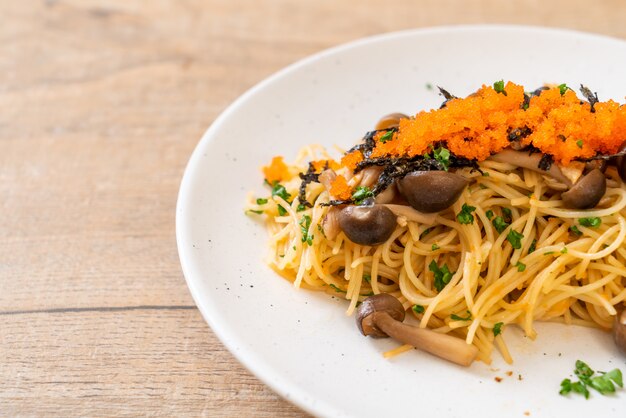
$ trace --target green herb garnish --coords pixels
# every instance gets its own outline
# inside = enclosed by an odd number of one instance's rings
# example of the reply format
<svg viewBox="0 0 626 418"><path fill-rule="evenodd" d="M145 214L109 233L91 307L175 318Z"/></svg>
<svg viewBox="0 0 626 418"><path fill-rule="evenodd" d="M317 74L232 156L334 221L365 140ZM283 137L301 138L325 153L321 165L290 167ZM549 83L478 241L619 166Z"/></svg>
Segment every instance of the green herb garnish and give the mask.
<svg viewBox="0 0 626 418"><path fill-rule="evenodd" d="M503 325L503 322L499 322L495 324L493 328L493 332L494 336L496 336L500 335L502 331L501 329Z"/></svg>
<svg viewBox="0 0 626 418"><path fill-rule="evenodd" d="M498 93L504 94L506 97L507 93L504 87L505 85L503 80L502 80L495 82L493 85L494 90Z"/></svg>
<svg viewBox="0 0 626 418"><path fill-rule="evenodd" d="M305 215L300 219L299 223L302 234L302 238L301 239L303 243L307 243L311 247L312 243L314 236L309 234L309 230L311 223L311 218L309 215Z"/></svg>
<svg viewBox="0 0 626 418"><path fill-rule="evenodd" d="M412 310L417 314L422 314L425 310L425 308L421 305L413 305Z"/></svg>
<svg viewBox="0 0 626 418"><path fill-rule="evenodd" d="M360 204L366 199L370 197L373 197L373 192L366 186L358 186L355 191L351 198L357 205Z"/></svg>
<svg viewBox="0 0 626 418"><path fill-rule="evenodd" d="M511 209L504 207L502 209L503 217L505 221L505 222L510 223L512 220L512 213Z"/></svg>
<svg viewBox="0 0 626 418"><path fill-rule="evenodd" d="M518 261L515 266L518 270L518 272L522 272L525 271L526 266L525 264Z"/></svg>
<svg viewBox="0 0 626 418"><path fill-rule="evenodd" d="M277 182L275 182L272 187L272 193L271 191L272 196L277 196L283 199L286 203L292 203L288 200L292 197L286 190L284 186ZM287 211L280 205L278 205L278 212L281 217L287 214Z"/></svg>
<svg viewBox="0 0 626 418"><path fill-rule="evenodd" d="M268 199L262 198L258 198L257 197L256 202L258 205L263 205L267 203L268 203Z"/></svg>
<svg viewBox="0 0 626 418"><path fill-rule="evenodd" d="M368 283L371 283L371 275L367 274L363 274L362 278Z"/></svg>
<svg viewBox="0 0 626 418"><path fill-rule="evenodd" d="M460 224L473 224L474 218L475 217L471 214L476 208L472 206L466 205L468 204L463 204L461 211L456 215L457 219Z"/></svg>
<svg viewBox="0 0 626 418"><path fill-rule="evenodd" d="M506 239L509 241L514 249L520 249L521 247L521 241L524 237L524 235L512 229L511 229L508 234Z"/></svg>
<svg viewBox="0 0 626 418"><path fill-rule="evenodd" d="M379 140L381 143L385 143L393 138L394 131L392 130L390 130L386 132L382 135Z"/></svg>
<svg viewBox="0 0 626 418"><path fill-rule="evenodd" d="M492 223L494 227L497 231L498 233L502 233L509 225L501 216L497 216L492 222Z"/></svg>
<svg viewBox="0 0 626 418"><path fill-rule="evenodd" d="M563 83L558 86L561 96L564 95L567 90L570 89L565 83Z"/></svg>
<svg viewBox="0 0 626 418"><path fill-rule="evenodd" d="M451 315L451 319L461 321L468 321L472 319L472 316L470 311L468 310L465 312L467 313L467 317L461 317L455 314L453 314Z"/></svg>
<svg viewBox="0 0 626 418"><path fill-rule="evenodd" d="M582 149L584 143L583 140L577 140L576 143L577 146Z"/></svg>
<svg viewBox="0 0 626 418"><path fill-rule="evenodd" d="M567 247L563 247L560 252L563 254L567 254L568 252L568 251Z"/></svg>
<svg viewBox="0 0 626 418"><path fill-rule="evenodd" d="M439 293L450 281L452 277L452 273L449 270L448 266L445 264L440 268L434 259L429 265L429 269L434 275L435 280L434 281L434 285Z"/></svg>
<svg viewBox="0 0 626 418"><path fill-rule="evenodd" d="M340 293L345 293L347 292L341 289L335 285L331 283L331 284L328 285L337 292Z"/></svg>
<svg viewBox="0 0 626 418"><path fill-rule="evenodd" d="M528 250L528 254L530 254L536 250L536 246L537 240L535 239L534 238L530 245Z"/></svg>
<svg viewBox="0 0 626 418"><path fill-rule="evenodd" d="M490 220L494 217L494 212L492 210L488 210L486 213L486 217Z"/></svg>
<svg viewBox="0 0 626 418"><path fill-rule="evenodd" d="M263 214L263 211L261 210L255 210L249 209L251 210L247 210L246 213Z"/></svg>
<svg viewBox="0 0 626 418"><path fill-rule="evenodd" d="M594 389L603 395L616 392L616 385L621 388L623 387L623 378L621 370L615 369L605 373L601 372L597 376L595 371L590 368L587 364L577 359L574 374L578 377L579 381L573 382L569 379L564 379L561 383L561 388L559 394L566 395L572 392L582 394L587 400L590 396L589 387Z"/></svg>
<svg viewBox="0 0 626 418"><path fill-rule="evenodd" d="M431 251L435 251L441 248L436 244L432 244L431 249Z"/></svg>
<svg viewBox="0 0 626 418"><path fill-rule="evenodd" d="M570 231L577 236L581 236L582 234L582 232L576 227L578 226L573 225L569 227L569 229Z"/></svg>
<svg viewBox="0 0 626 418"><path fill-rule="evenodd" d="M450 151L444 147L439 147L433 151L433 155L434 159L438 161L443 166L444 170L446 170L447 172L450 162Z"/></svg>
<svg viewBox="0 0 626 418"><path fill-rule="evenodd" d="M598 217L589 217L587 218L580 218L579 220L579 224L586 227L593 227L595 228L600 226L601 224L601 219Z"/></svg>

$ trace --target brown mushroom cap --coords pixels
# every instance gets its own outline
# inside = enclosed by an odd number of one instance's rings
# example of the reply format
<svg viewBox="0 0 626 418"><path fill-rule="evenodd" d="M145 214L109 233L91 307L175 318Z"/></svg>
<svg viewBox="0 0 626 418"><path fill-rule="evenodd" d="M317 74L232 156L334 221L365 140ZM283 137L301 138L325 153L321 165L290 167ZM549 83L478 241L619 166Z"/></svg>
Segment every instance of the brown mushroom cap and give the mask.
<svg viewBox="0 0 626 418"><path fill-rule="evenodd" d="M613 334L614 340L618 348L626 355L626 310L623 310L617 314L615 320L613 327Z"/></svg>
<svg viewBox="0 0 626 418"><path fill-rule="evenodd" d="M433 213L441 211L453 205L460 196L463 190L467 186L468 181L460 175L444 171L417 171L408 174L397 182L399 193L407 200L411 207L423 213Z"/></svg>
<svg viewBox="0 0 626 418"><path fill-rule="evenodd" d="M399 300L393 296L388 294L384 293L369 297L362 302L357 311L356 319L357 325L362 334L366 336L370 336L376 338L385 338L389 336L376 327L372 320L371 315L377 312L385 312L391 316L395 320L402 322L405 317L405 310Z"/></svg>
<svg viewBox="0 0 626 418"><path fill-rule="evenodd" d="M338 215L338 221L339 225L349 239L356 244L365 245L378 245L384 243L391 235L395 229L397 224L396 217L391 210L381 205L373 205L371 206L348 206L341 210Z"/></svg>
<svg viewBox="0 0 626 418"><path fill-rule="evenodd" d="M384 116L378 121L375 127L376 130L380 130L393 128L398 127L400 119L405 119L409 117L405 114L396 112L397 113L392 113Z"/></svg>
<svg viewBox="0 0 626 418"><path fill-rule="evenodd" d="M595 207L605 194L606 190L606 179L604 173L599 169L594 169L582 178L572 187L568 191L561 194L561 197L565 207L578 209L589 209Z"/></svg>

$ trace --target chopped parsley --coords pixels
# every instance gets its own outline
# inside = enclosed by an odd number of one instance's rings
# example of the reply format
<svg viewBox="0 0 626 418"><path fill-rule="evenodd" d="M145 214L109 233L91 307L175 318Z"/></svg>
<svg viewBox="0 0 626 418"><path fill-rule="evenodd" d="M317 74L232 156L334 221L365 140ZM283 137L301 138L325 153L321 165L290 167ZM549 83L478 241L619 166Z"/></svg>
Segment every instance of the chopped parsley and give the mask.
<svg viewBox="0 0 626 418"><path fill-rule="evenodd" d="M590 217L586 218L579 218L579 224L586 227L593 227L595 228L600 226L601 224L601 219L598 217Z"/></svg>
<svg viewBox="0 0 626 418"><path fill-rule="evenodd" d="M493 328L493 332L494 336L497 336L501 334L502 330L503 322L499 322L495 324Z"/></svg>
<svg viewBox="0 0 626 418"><path fill-rule="evenodd" d="M570 89L565 83L563 83L558 86L561 96L564 95L567 90Z"/></svg>
<svg viewBox="0 0 626 418"><path fill-rule="evenodd" d="M577 146L582 149L584 143L583 140L577 140L576 143Z"/></svg>
<svg viewBox="0 0 626 418"><path fill-rule="evenodd" d="M379 140L381 143L385 143L393 138L394 131L393 130L389 130L383 134L380 138Z"/></svg>
<svg viewBox="0 0 626 418"><path fill-rule="evenodd" d="M261 214L264 212L261 210L255 210L249 209L251 210L247 210L246 213L250 213Z"/></svg>
<svg viewBox="0 0 626 418"><path fill-rule="evenodd" d="M489 173L490 172L482 172L482 176L484 177L488 177L490 176Z"/></svg>
<svg viewBox="0 0 626 418"><path fill-rule="evenodd" d="M494 217L494 212L492 210L488 210L486 213L487 218L490 220Z"/></svg>
<svg viewBox="0 0 626 418"><path fill-rule="evenodd" d="M328 285L337 292L340 293L345 293L347 292L341 289L335 285L331 283L331 284Z"/></svg>
<svg viewBox="0 0 626 418"><path fill-rule="evenodd" d="M311 217L308 215L304 215L299 222L300 228L302 233L302 237L301 239L303 243L307 243L310 247L312 244L314 236L308 233L311 223Z"/></svg>
<svg viewBox="0 0 626 418"><path fill-rule="evenodd" d="M528 254L530 254L536 250L536 246L537 240L535 239L534 238L530 245L528 250Z"/></svg>
<svg viewBox="0 0 626 418"><path fill-rule="evenodd" d="M597 376L595 371L591 369L588 365L580 360L577 360L575 364L576 366L574 373L580 380L573 382L567 378L561 382L561 388L559 392L562 395L566 395L572 392L582 394L587 400L590 396L589 387L604 395L616 392L616 385L623 389L623 378L621 370L615 369L605 373L600 371Z"/></svg>
<svg viewBox="0 0 626 418"><path fill-rule="evenodd" d="M436 244L432 244L431 249L432 251L436 251L437 250L441 248Z"/></svg>
<svg viewBox="0 0 626 418"><path fill-rule="evenodd" d="M373 197L373 192L366 186L358 186L355 191L351 198L356 204L360 204L366 199L370 197Z"/></svg>
<svg viewBox="0 0 626 418"><path fill-rule="evenodd" d="M421 305L413 305L412 310L417 314L422 314L425 310L425 308Z"/></svg>
<svg viewBox="0 0 626 418"><path fill-rule="evenodd" d="M509 241L514 249L520 249L521 247L521 241L524 237L524 235L512 229L511 229L508 234L506 239Z"/></svg>
<svg viewBox="0 0 626 418"><path fill-rule="evenodd" d="M497 231L498 233L502 233L509 225L501 216L497 216L492 222L492 223L494 227Z"/></svg>
<svg viewBox="0 0 626 418"><path fill-rule="evenodd" d="M523 263L518 261L515 266L518 270L518 272L522 272L525 271L526 267L527 266Z"/></svg>
<svg viewBox="0 0 626 418"><path fill-rule="evenodd" d="M508 223L510 223L512 220L512 213L511 209L504 207L503 206L502 211L504 220Z"/></svg>
<svg viewBox="0 0 626 418"><path fill-rule="evenodd" d="M291 196L286 190L284 186L277 182L275 182L272 187L272 193L271 191L272 196L277 196L281 198L286 202L288 203L292 203L288 200L292 197ZM280 205L278 205L278 212L280 216L283 216L287 214L287 211Z"/></svg>
<svg viewBox="0 0 626 418"><path fill-rule="evenodd" d="M433 155L434 159L438 161L443 167L447 172L450 162L450 151L444 147L439 147L433 151Z"/></svg>
<svg viewBox="0 0 626 418"><path fill-rule="evenodd" d="M367 274L363 274L362 278L368 283L371 283L371 275Z"/></svg>
<svg viewBox="0 0 626 418"><path fill-rule="evenodd" d="M472 318L471 312L468 310L465 312L467 313L467 317L461 317L455 314L453 314L451 315L451 319L461 321L470 321Z"/></svg>
<svg viewBox="0 0 626 418"><path fill-rule="evenodd" d="M577 236L581 236L582 234L582 232L576 227L578 226L573 225L569 227L570 232Z"/></svg>
<svg viewBox="0 0 626 418"><path fill-rule="evenodd" d="M567 247L563 247L563 248L560 252L563 254L567 254L568 252L568 251Z"/></svg>
<svg viewBox="0 0 626 418"><path fill-rule="evenodd" d="M434 228L432 227L428 228L427 228L420 234L419 238L420 240L422 239L431 232Z"/></svg>
<svg viewBox="0 0 626 418"><path fill-rule="evenodd" d="M503 80L502 80L495 82L493 85L494 90L498 93L505 94L503 95L507 96L507 92L505 90L505 85Z"/></svg>
<svg viewBox="0 0 626 418"><path fill-rule="evenodd" d="M550 255L554 254L554 251L547 251L549 252L545 252L544 255Z"/></svg>
<svg viewBox="0 0 626 418"><path fill-rule="evenodd" d="M447 265L445 264L440 268L434 259L429 265L429 269L434 275L435 280L434 281L434 285L439 293L450 281L452 277L452 274L449 269Z"/></svg>
<svg viewBox="0 0 626 418"><path fill-rule="evenodd" d="M472 213L476 208L472 206L466 205L468 204L463 204L461 211L456 215L457 219L460 224L473 224L474 220L474 215L473 217Z"/></svg>
<svg viewBox="0 0 626 418"><path fill-rule="evenodd" d="M263 205L267 203L268 203L268 199L262 198L258 198L257 197L256 202L258 205Z"/></svg>

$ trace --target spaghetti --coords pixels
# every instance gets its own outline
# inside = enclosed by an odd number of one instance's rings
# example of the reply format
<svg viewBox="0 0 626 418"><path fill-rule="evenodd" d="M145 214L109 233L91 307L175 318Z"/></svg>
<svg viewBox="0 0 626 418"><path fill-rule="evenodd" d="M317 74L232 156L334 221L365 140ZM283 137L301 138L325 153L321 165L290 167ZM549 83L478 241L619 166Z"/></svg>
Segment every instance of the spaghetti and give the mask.
<svg viewBox="0 0 626 418"><path fill-rule="evenodd" d="M536 336L534 321L550 321L610 330L614 318L626 298L626 189L615 164L603 166L605 187L593 207L587 209L571 207L563 196L578 188L588 194L589 184L584 184L588 171L597 171L599 158L618 151L621 145L615 138L622 133L621 107L590 100L582 103L569 97L559 103L563 86L547 89L542 103L540 94L526 95L521 87L508 83L500 92L497 83L465 99L449 98L444 108L389 123L365 138L363 143L344 154L342 161L336 161L320 146L306 146L291 165L277 157L263 170L273 196L249 201L247 210L264 215L269 234L268 266L298 287L326 292L349 301L347 313L351 315L365 298L384 292L395 296L419 321L420 327L459 337L478 349L478 359L490 364L495 346L506 362L513 362L502 333L510 324L520 327L530 339ZM463 178L463 188L447 208L431 213L414 209L399 182L408 177L406 171L443 172ZM340 224L343 209L356 205L367 207L383 206L393 213L395 221L385 242L366 245L352 241ZM551 163L547 169L496 157L513 149L526 155L535 151L539 163ZM587 109L576 127L563 128L564 116L550 111L576 105ZM464 100L487 115L480 123L452 115L461 110ZM448 128L420 126L429 120L441 122L448 117ZM444 191L418 189L416 197ZM505 97L505 113L492 103ZM465 137L466 151L458 145L460 131ZM573 149L569 141L579 141L583 138L584 146ZM387 354L394 355L409 349L404 345ZM602 132L586 132L593 125L597 130L603 122ZM547 99L553 100L552 109L545 108ZM548 123L552 123L552 138L548 138ZM525 132L511 140L516 129ZM532 105L543 106L541 116ZM563 178L549 172L558 168Z"/></svg>

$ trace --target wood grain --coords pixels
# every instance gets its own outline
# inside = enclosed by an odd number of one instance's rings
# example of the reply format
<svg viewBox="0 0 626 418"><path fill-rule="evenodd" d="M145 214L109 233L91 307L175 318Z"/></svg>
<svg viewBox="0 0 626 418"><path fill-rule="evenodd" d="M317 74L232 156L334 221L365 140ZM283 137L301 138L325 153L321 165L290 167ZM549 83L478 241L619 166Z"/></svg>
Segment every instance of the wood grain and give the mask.
<svg viewBox="0 0 626 418"><path fill-rule="evenodd" d="M175 202L178 186L188 157L204 130L232 100L269 74L302 57L340 43L378 33L425 26L467 23L507 23L558 26L626 37L626 5L619 0L587 1L414 0L310 1L163 0L159 1L0 0L0 285L0 416L296 416L305 415L254 378L226 351L200 317L187 290L179 267L174 235Z"/></svg>

